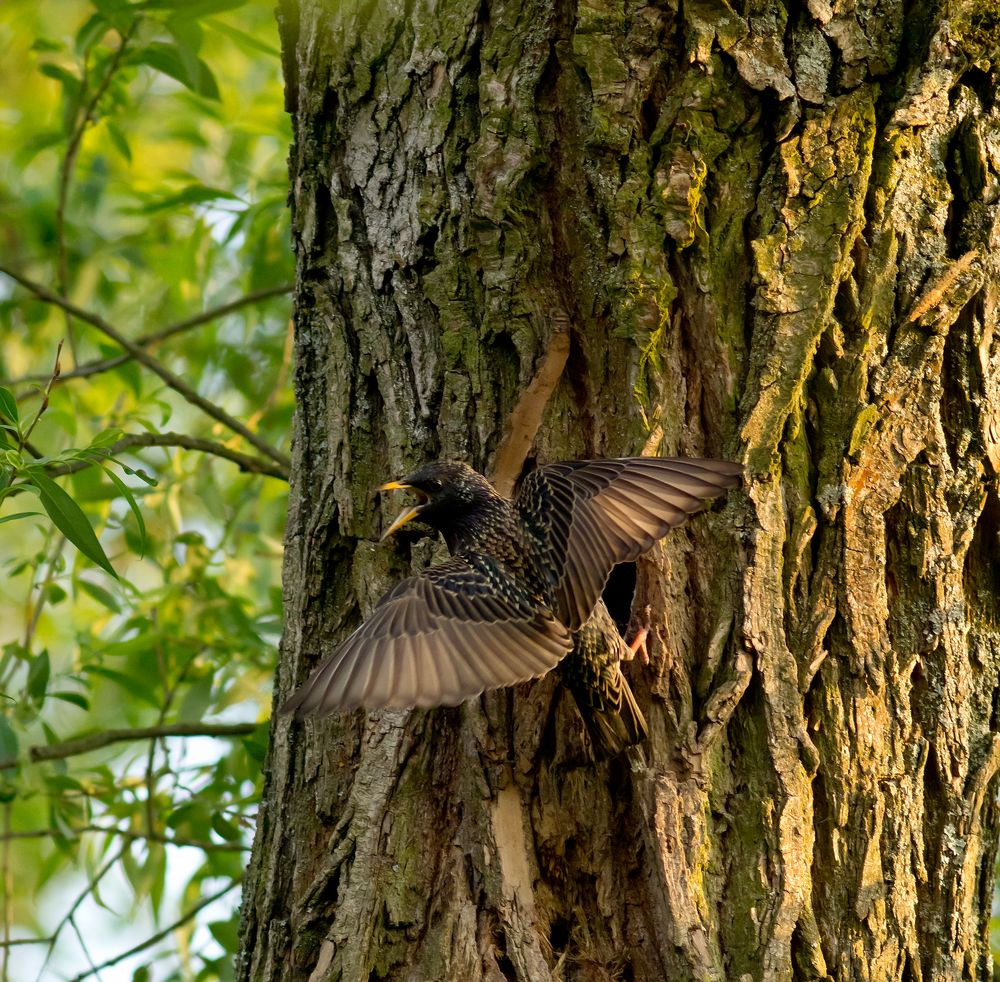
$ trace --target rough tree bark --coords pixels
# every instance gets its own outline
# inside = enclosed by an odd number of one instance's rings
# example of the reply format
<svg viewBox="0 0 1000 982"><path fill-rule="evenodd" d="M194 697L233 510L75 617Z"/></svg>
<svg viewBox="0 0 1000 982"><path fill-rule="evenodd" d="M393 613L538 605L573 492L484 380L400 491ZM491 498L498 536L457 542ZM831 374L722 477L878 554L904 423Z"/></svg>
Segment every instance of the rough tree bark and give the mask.
<svg viewBox="0 0 1000 982"><path fill-rule="evenodd" d="M936 4L927 0L689 1L650 6L575 0L287 0L279 12L295 140L290 159L297 286L297 413L285 573L286 626L276 684L281 699L397 578L440 554L433 541L376 544L391 509L372 489L428 457L451 456L514 476L524 461L649 452L724 455L747 463L747 486L639 562L635 602L652 607L652 665L627 669L651 726L646 769L586 765L581 723L552 678L446 710L274 723L267 784L244 895L241 980L873 980L987 979L1000 759L1000 500L1000 268L1000 108L996 100L1000 13L995 1Z"/></svg>

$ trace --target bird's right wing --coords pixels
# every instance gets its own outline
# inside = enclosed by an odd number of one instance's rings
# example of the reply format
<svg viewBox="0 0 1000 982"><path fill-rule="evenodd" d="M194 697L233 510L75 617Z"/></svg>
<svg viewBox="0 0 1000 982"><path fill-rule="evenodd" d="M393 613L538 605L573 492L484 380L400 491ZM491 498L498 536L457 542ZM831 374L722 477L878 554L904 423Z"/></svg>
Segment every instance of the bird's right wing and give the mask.
<svg viewBox="0 0 1000 982"><path fill-rule="evenodd" d="M526 478L515 503L527 527L537 539L545 565L554 572L553 591L555 614L574 632L590 617L614 564L637 559L671 528L680 525L707 502L740 483L742 467L733 462L711 459L639 457L559 462L539 468Z"/></svg>
<svg viewBox="0 0 1000 982"><path fill-rule="evenodd" d="M546 674L572 647L571 635L551 614L537 607L496 567L485 564L475 565L459 556L401 582L380 601L371 616L338 648L324 660L302 686L285 702L280 711L299 715L344 712L362 706L369 708L455 705L487 689L507 686Z"/></svg>

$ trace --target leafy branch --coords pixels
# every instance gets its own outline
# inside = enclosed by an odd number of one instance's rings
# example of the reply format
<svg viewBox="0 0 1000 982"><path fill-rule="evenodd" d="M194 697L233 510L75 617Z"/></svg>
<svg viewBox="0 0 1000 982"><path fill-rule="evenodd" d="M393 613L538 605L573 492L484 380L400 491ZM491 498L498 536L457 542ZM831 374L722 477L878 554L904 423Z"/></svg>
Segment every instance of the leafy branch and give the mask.
<svg viewBox="0 0 1000 982"><path fill-rule="evenodd" d="M261 452L285 468L291 467L289 458L250 430L245 424L199 394L182 379L134 341L128 338L101 316L83 309L20 273L5 266L0 266L0 272L17 282L40 300L58 307L96 328L125 350L136 360L148 368L187 401L221 424L244 438Z"/></svg>
<svg viewBox="0 0 1000 982"><path fill-rule="evenodd" d="M144 447L175 447L202 452L228 460L238 466L241 471L269 476L286 481L290 478L288 468L266 460L239 452L219 443L172 432L158 433L127 434L105 449L109 457L128 450ZM94 461L85 459L49 466L45 469L50 476L60 476L75 473L91 465Z"/></svg>
<svg viewBox="0 0 1000 982"><path fill-rule="evenodd" d="M41 464L25 464L21 453L30 446L29 438L48 406L51 388L60 375L60 356L63 344L59 341L50 380L42 392L42 402L30 424L22 424L16 402L9 390L0 387L0 448L9 446L6 434L11 433L16 439L14 448L3 453L3 469L10 469L0 487L0 503L8 496L28 490L35 493L55 526L81 552L113 577L117 575L83 511L67 492L57 485ZM130 490L118 477L107 471L108 475L126 498L137 520L143 540L145 536L144 522ZM5 516L0 522L7 522L35 514L29 512ZM29 636L34 629L32 624L27 632Z"/></svg>

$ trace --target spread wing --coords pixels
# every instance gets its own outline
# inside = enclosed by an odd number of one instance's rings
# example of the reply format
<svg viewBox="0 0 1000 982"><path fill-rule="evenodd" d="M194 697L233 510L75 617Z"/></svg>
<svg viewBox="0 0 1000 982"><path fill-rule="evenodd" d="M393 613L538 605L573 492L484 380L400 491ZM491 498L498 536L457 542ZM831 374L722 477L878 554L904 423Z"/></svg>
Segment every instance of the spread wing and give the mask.
<svg viewBox="0 0 1000 982"><path fill-rule="evenodd" d="M568 631L493 564L457 557L416 576L403 580L380 601L370 617L327 658L281 708L281 712L304 714L343 712L362 706L370 708L455 705L487 689L506 686L545 674L557 664L573 645Z"/></svg>
<svg viewBox="0 0 1000 982"><path fill-rule="evenodd" d="M741 467L735 463L711 459L642 457L563 462L541 467L526 478L515 504L554 577L551 587L555 614L574 632L589 618L614 565L638 558L671 528L679 525L708 501L740 483Z"/></svg>

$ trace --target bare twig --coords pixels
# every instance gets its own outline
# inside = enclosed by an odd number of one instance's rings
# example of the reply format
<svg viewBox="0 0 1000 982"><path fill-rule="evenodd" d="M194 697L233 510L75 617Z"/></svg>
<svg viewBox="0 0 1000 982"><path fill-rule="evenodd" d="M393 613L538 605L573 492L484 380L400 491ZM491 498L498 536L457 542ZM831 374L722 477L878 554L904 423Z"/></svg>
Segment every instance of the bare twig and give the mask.
<svg viewBox="0 0 1000 982"><path fill-rule="evenodd" d="M38 977L39 982L45 978L45 971L61 932L72 919L79 907L87 897L91 895L99 883L107 874L122 858L130 844L126 842L119 850L106 861L88 882L84 889L78 894L71 906L54 930L49 940L49 946Z"/></svg>
<svg viewBox="0 0 1000 982"><path fill-rule="evenodd" d="M28 442L31 435L48 406L51 390L54 383L59 379L61 370L60 358L64 342L61 339L58 343L54 364L46 385L42 393L42 401L36 414L29 427L21 436L18 443L18 449L22 450Z"/></svg>
<svg viewBox="0 0 1000 982"><path fill-rule="evenodd" d="M205 723L175 723L167 725L105 730L86 737L51 745L36 745L29 748L28 757L33 762L62 759L94 751L119 742L137 741L153 738L178 736L237 737L251 735L258 725L251 723L219 724ZM0 770L14 766L17 762L16 758L0 759Z"/></svg>
<svg viewBox="0 0 1000 982"><path fill-rule="evenodd" d="M264 459L233 450L223 444L172 432L158 434L150 433L126 435L107 448L111 456L131 449L145 447L176 447L203 452L226 459L236 464L242 472L261 474L288 481L289 473L287 468ZM47 467L45 472L52 476L61 476L77 472L97 462L92 460L79 460L74 462Z"/></svg>
<svg viewBox="0 0 1000 982"><path fill-rule="evenodd" d="M227 893L241 884L242 879L237 879L215 893L203 899L170 925L131 948L103 962L94 969L80 974L74 977L73 982L82 982L99 971L110 967L156 944L194 918L203 909L221 898Z"/></svg>
<svg viewBox="0 0 1000 982"><path fill-rule="evenodd" d="M151 348L166 340L247 306L290 293L294 288L293 284L284 284L280 286L254 291L236 299L204 311L198 314L136 338L134 343L145 348ZM90 361L70 371L62 373L59 381L64 382L75 379L84 378L110 370L133 359L132 355L127 353L118 356ZM0 383L9 387L47 380L48 374L32 374L13 379L3 379Z"/></svg>
<svg viewBox="0 0 1000 982"><path fill-rule="evenodd" d="M94 974L100 979L99 969L96 966L90 953L89 948L77 923L75 916L69 917L69 923L75 934L89 966Z"/></svg>
<svg viewBox="0 0 1000 982"><path fill-rule="evenodd" d="M77 318L95 327L131 354L133 358L147 367L184 398L218 422L242 436L262 453L287 468L291 465L288 457L254 433L244 424L199 394L180 377L168 369L147 351L125 336L102 317L79 307L65 298L54 293L44 286L7 267L0 266L0 272L14 280L42 301L62 308Z"/></svg>
<svg viewBox="0 0 1000 982"><path fill-rule="evenodd" d="M38 594L34 605L30 607L30 618L25 626L25 632L23 646L26 652L30 651L36 630L47 599L47 588L57 574L59 563L59 559L65 546L66 540L65 536L60 534L52 550L52 555L48 558L46 572L42 582L37 586ZM47 534L45 546L47 552L50 538Z"/></svg>

